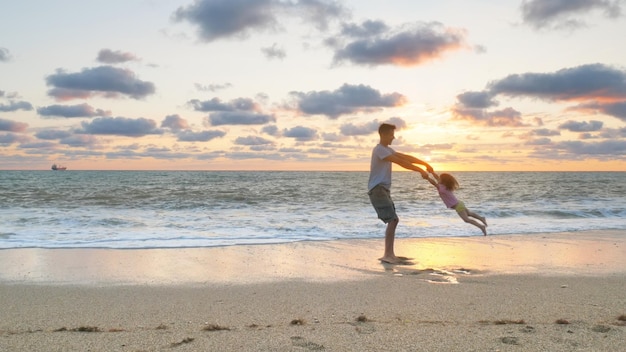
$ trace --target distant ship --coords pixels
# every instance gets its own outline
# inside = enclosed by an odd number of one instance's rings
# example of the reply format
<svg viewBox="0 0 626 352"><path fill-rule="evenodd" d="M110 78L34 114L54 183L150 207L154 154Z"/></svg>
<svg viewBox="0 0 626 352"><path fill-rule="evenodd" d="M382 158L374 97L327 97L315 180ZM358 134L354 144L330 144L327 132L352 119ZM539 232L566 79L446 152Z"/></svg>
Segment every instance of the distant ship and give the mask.
<svg viewBox="0 0 626 352"><path fill-rule="evenodd" d="M63 171L67 169L67 167L55 164L53 164L51 168L52 170L57 171Z"/></svg>

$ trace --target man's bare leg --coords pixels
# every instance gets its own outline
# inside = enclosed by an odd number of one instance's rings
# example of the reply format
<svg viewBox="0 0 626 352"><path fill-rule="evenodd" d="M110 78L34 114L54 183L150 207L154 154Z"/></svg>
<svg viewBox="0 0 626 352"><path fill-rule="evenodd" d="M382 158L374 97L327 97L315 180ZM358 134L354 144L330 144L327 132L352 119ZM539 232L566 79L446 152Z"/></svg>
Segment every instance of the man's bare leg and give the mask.
<svg viewBox="0 0 626 352"><path fill-rule="evenodd" d="M389 221L386 228L385 235L385 247L384 256L378 259L386 263L394 264L402 262L402 259L396 257L394 250L395 233L397 226L400 220L396 218L396 219Z"/></svg>

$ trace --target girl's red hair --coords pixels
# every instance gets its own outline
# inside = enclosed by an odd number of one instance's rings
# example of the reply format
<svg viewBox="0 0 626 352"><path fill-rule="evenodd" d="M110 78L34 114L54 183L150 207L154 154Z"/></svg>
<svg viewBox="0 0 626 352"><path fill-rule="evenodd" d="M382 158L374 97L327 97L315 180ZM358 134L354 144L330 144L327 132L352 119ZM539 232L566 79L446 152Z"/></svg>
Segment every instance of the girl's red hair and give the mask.
<svg viewBox="0 0 626 352"><path fill-rule="evenodd" d="M441 182L448 190L453 191L459 188L459 184L455 178L451 175L446 173L442 173L439 177Z"/></svg>

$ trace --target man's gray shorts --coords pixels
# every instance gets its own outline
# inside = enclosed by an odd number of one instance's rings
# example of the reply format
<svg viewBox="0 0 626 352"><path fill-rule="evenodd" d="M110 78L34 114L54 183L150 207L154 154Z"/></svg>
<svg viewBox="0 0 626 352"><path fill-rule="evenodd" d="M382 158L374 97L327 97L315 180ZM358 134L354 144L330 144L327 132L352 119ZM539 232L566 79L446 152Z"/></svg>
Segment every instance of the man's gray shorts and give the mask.
<svg viewBox="0 0 626 352"><path fill-rule="evenodd" d="M370 200L375 209L379 219L380 219L385 223L387 223L398 218L395 207L390 195L390 191L381 185L377 185L370 191L368 193Z"/></svg>

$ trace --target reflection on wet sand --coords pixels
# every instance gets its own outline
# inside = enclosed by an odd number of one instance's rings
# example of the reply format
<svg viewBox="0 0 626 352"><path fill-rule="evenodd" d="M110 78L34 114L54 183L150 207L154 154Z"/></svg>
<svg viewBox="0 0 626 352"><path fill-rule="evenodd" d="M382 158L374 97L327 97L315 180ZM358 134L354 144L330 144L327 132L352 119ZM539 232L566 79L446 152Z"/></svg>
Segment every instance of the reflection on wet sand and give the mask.
<svg viewBox="0 0 626 352"><path fill-rule="evenodd" d="M520 273L525 274L579 274L588 275L624 272L626 268L626 236L620 231L597 232L458 238L396 239L396 252L414 259L407 265L389 265L378 262L383 240L350 240L209 248L114 250L108 249L38 249L34 248L2 250L0 257L0 280L12 282L109 285L114 284L144 284L151 285L231 283L235 284L290 280L327 281L357 280L377 275L405 276L436 283L456 283L471 275Z"/></svg>

